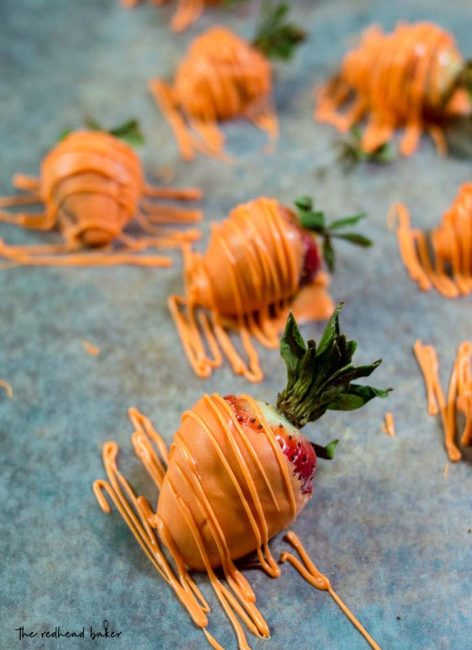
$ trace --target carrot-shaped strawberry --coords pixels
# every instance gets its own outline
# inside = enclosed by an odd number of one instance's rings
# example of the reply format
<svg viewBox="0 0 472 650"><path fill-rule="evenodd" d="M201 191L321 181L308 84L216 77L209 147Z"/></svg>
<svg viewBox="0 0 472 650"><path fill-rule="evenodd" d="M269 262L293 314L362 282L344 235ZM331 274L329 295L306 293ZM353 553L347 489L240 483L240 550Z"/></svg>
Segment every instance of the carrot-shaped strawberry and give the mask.
<svg viewBox="0 0 472 650"><path fill-rule="evenodd" d="M286 21L288 7L284 3L276 5L265 3L266 15L252 44L223 27L213 27L193 41L189 51L180 64L172 87L160 79L150 81L150 88L158 105L172 128L182 157L186 160L192 160L198 152L220 158L224 157L224 137L216 123L240 117L246 118L268 133L271 139L275 139L278 132L277 118L272 105L272 67L268 58L289 59L295 46L305 37L303 31Z"/></svg>
<svg viewBox="0 0 472 650"><path fill-rule="evenodd" d="M446 153L447 147L440 123L446 118L471 112L472 104L466 92L472 90L472 69L470 63L465 63L451 34L432 23L422 22L413 24L401 23L391 34L385 34L379 27L370 27L363 35L359 45L345 56L338 75L317 90L315 117L318 121L332 123L339 131L346 132L366 115L370 117L362 138L362 149L369 154L376 151L391 138L395 128L404 127L405 133L400 146L402 154L410 155L416 150L423 129L429 131L441 153ZM339 110L345 103L350 105L343 115Z"/></svg>
<svg viewBox="0 0 472 650"><path fill-rule="evenodd" d="M206 630L208 607L199 589L189 574L188 569L206 572L221 604L232 623L241 648L248 648L240 619L256 636L267 638L270 629L255 604L255 594L233 562L255 551L261 568L270 576L276 577L281 573L269 547L268 540L293 522L312 495L317 456L331 459L337 440L325 447L313 443L299 431L303 426L318 419L328 410L352 410L360 408L374 397L385 397L389 391L355 383L356 379L370 376L381 361L357 367L351 363L357 343L348 340L339 330L339 306L328 323L318 345L312 340L305 344L293 316L289 316L281 344L281 354L287 366L287 385L279 395L275 407L246 395L205 395L184 414L168 454L163 441L146 418L134 410L129 413L136 429L132 439L135 450L159 491L156 512L143 497L137 497L115 463L118 449L115 442L105 443L102 456L109 481L98 480L93 487L103 511L109 512L110 508L105 492L118 509L152 563L172 588L197 625L203 629L211 642L216 643ZM162 542L176 565L171 566L161 550ZM219 566L223 571L225 582L214 572Z"/></svg>
<svg viewBox="0 0 472 650"><path fill-rule="evenodd" d="M327 223L323 212L314 208L310 198L302 197L296 201L296 212L273 198L260 197L245 204L238 205L221 224L214 224L207 250L203 255L192 252L189 247L184 247L186 297L172 295L169 299L169 306L175 322L188 360L198 377L208 377L223 361L223 353L228 359L235 373L242 374L251 381L260 381L263 377L253 339L268 347L277 347L280 328L284 322L289 308L302 320L326 319L331 315L334 306L327 292L327 276L321 269L323 256L330 270L334 267L333 239L339 238L361 246L371 246L370 240L356 232L345 232L345 228L356 225L363 215L356 215ZM239 332L243 349L247 357L246 362L237 351L228 335L229 329Z"/></svg>
<svg viewBox="0 0 472 650"><path fill-rule="evenodd" d="M128 264L144 266L170 266L171 260L155 253L142 255L148 249L176 247L199 237L199 231L194 229L184 231L163 228L157 224L174 223L191 223L201 220L201 211L178 209L172 206L158 205L149 199L158 198L193 200L201 197L201 191L193 188L179 190L153 187L145 182L141 162L135 150L124 141L139 142L140 135L133 120L109 132L93 129L67 132L42 160L40 179L17 175L13 178L13 185L25 193L18 196L0 198L0 219L23 228L45 231L60 230L63 243L31 246L9 246L0 239L0 256L7 260L6 265L75 265L86 266ZM15 214L1 209L3 207L43 204L42 212L20 213ZM125 233L124 229L134 219L147 235L136 239ZM111 244L116 244L115 251L108 250Z"/></svg>
<svg viewBox="0 0 472 650"><path fill-rule="evenodd" d="M397 237L402 260L411 278L416 281L421 290L427 291L434 287L439 293L448 298L471 294L472 290L472 183L465 183L460 188L451 206L445 213L439 226L431 230L429 237L426 233L410 226L410 217L407 207L401 203L394 204L393 211L398 216Z"/></svg>

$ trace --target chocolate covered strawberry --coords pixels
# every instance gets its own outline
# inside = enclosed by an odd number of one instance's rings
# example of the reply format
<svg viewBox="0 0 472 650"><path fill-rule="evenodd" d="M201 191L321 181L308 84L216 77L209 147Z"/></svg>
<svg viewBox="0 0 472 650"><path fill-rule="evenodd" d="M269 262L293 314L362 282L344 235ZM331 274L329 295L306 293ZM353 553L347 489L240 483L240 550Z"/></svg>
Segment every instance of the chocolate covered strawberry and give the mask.
<svg viewBox="0 0 472 650"><path fill-rule="evenodd" d="M380 362L358 367L351 366L351 361L356 345L339 332L339 306L328 323L318 346L312 340L305 345L293 315L289 316L281 344L281 353L287 366L288 380L286 388L278 395L276 407L244 395L205 395L184 415L172 445L167 472L162 485L157 514L164 522L186 564L192 568L204 569L207 562L215 567L224 561L222 548L234 560L255 550L295 519L311 495L317 455L328 457L332 455L334 443L326 449L309 441L299 430L309 422L317 420L327 409L348 410L359 408L374 397L387 395L385 391L352 383L356 378L370 375ZM184 499L191 518L177 516L180 499ZM193 525L201 533L204 553L196 542L192 530ZM208 523L212 518L218 531L218 536ZM193 490L195 480L198 484L198 491Z"/></svg>
<svg viewBox="0 0 472 650"><path fill-rule="evenodd" d="M135 450L160 492L155 512L143 497L137 497L116 465L117 445L113 442L106 443L102 452L109 481L96 481L94 491L103 510L110 511L104 492L112 500L158 572L174 590L196 624L201 627L213 647L220 647L206 629L208 608L204 598L188 571L192 569L206 571L218 598L233 626L241 649L249 649L239 619L257 636L265 638L269 635L268 625L255 605L255 596L248 582L233 562L252 552L256 552L261 568L273 577L279 576L280 569L268 545L270 538L288 526L298 515L311 496L317 457L332 458L336 440L326 447L313 443L299 431L308 423L317 420L327 410L351 410L359 408L376 396L385 397L389 391L353 383L357 378L369 376L381 361L357 368L350 363L357 345L339 332L339 305L327 325L318 346L312 339L305 344L294 318L290 313L281 342L281 353L287 367L287 386L278 396L275 407L244 394L223 396L217 394L205 395L184 413L168 454L164 443L148 419L133 409L129 413L136 429L132 439ZM160 547L161 542L174 562L173 569ZM214 570L219 567L223 570L224 582Z"/></svg>
<svg viewBox="0 0 472 650"><path fill-rule="evenodd" d="M300 480L300 489L302 494L312 494L312 484L317 462L317 458L312 444L276 409L267 402L257 402L258 408L285 456L291 463L294 475ZM264 427L254 411L244 399L238 396L230 395L224 398L232 407L240 424L256 433L260 433Z"/></svg>
<svg viewBox="0 0 472 650"><path fill-rule="evenodd" d="M371 241L363 235L345 230L357 224L363 215L356 215L338 219L328 225L324 212L314 208L311 198L303 197L295 201L295 208L289 208L276 199L262 196L235 207L222 223L214 224L206 252L202 254L186 249L185 260L185 296L170 295L168 303L179 333L187 359L198 376L207 377L227 358L234 371L255 382L263 378L256 349L253 344L253 338L266 347L277 347L280 331L290 310L303 322L330 318L335 305L327 292L328 276L322 270L323 257L329 270L333 270L335 261L332 243L334 239L341 239L362 247L371 246ZM234 346L229 331L238 331L242 346Z"/></svg>

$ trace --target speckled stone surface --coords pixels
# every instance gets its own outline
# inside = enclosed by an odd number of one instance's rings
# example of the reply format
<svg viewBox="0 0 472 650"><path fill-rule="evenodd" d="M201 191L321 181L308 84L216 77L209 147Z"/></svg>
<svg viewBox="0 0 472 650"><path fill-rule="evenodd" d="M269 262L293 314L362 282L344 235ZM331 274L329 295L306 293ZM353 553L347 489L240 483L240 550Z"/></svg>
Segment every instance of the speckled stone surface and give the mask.
<svg viewBox="0 0 472 650"><path fill-rule="evenodd" d="M347 175L336 165L335 134L330 127L312 123L312 88L333 70L355 34L374 21L391 28L398 19L431 19L453 31L465 55L471 56L472 9L469 0L384 1L297 0L293 10L311 34L291 66L278 66L275 96L282 133L275 156L263 156L264 137L246 122L231 123L224 129L237 162L231 167L204 158L191 165L178 162L174 140L147 92L146 81L153 76L170 76L178 59L193 36L218 20L232 25L237 32L250 37L258 9L252 2L236 12L212 11L184 36L173 36L166 28L173 9L143 5L133 11L124 11L117 0L0 0L0 194L10 192L9 179L16 170L36 174L40 158L64 128L79 125L85 113L112 125L133 115L140 119L148 141L141 153L150 179L160 166L175 166L175 184L197 184L206 190L203 246L211 219L221 219L235 203L266 192L288 202L301 193L310 193L334 216L365 209L375 248L365 253L340 246L338 272L332 284L333 295L347 303L341 320L346 331L360 342L359 362L384 357L375 382L396 387L389 402L374 402L362 412L346 415L332 413L308 430L320 440L342 439L335 462L319 467L314 498L294 525L315 560L384 650L465 650L472 648L471 553L472 534L470 457L442 474L446 460L439 422L427 415L423 384L410 348L417 337L437 345L445 383L459 342L471 335L471 299L447 302L433 293L420 294L403 271L393 235L385 227L388 205L400 198L410 206L415 222L424 228L436 223L453 198L459 184L471 178L471 163L439 159L427 138L415 156L382 168L364 166ZM224 368L205 383L193 377L183 357L165 305L165 296L181 288L180 259L176 253L173 269L19 269L0 272L0 376L10 381L16 393L12 402L0 395L1 609L0 648L48 648L203 649L207 643L152 568L117 515L107 517L100 513L90 488L93 480L104 475L100 455L102 442L113 437L122 447L121 464L139 491L155 498L131 449L126 409L133 404L149 415L169 442L183 412L205 391L248 391L248 385ZM253 649L359 650L367 646L326 594L313 590L287 565L278 581L256 572L250 574L260 608L271 626L272 640L264 642L249 637ZM100 628L103 618L123 634L115 640L19 640L15 628L39 632L59 626L64 630ZM278 353L261 350L267 381L250 389L255 396L271 399L285 380ZM214 606L210 627L227 650L236 648L232 633L203 576L198 580ZM11 242L38 242L44 237L1 225L0 236ZM382 417L389 408L396 414L397 439L382 434ZM102 349L100 357L88 357L80 343L87 338ZM304 334L319 337L321 324L304 328ZM272 541L275 555L286 545L280 537Z"/></svg>

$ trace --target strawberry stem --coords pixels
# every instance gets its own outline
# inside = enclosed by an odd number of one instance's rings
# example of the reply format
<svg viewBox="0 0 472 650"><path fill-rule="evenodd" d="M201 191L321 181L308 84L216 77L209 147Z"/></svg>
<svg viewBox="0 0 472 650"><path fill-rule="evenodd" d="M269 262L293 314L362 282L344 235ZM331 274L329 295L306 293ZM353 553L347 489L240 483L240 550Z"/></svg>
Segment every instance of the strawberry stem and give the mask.
<svg viewBox="0 0 472 650"><path fill-rule="evenodd" d="M344 232L345 228L349 228L358 224L366 215L362 213L337 219L328 224L326 222L325 212L319 210L315 210L313 200L307 196L302 196L295 201L295 205L298 211L298 217L301 227L315 233L322 238L322 244L323 256L330 272L333 272L335 267L335 253L332 241L336 239L347 241L354 245L366 248L372 246L372 241L364 235L352 231Z"/></svg>
<svg viewBox="0 0 472 650"><path fill-rule="evenodd" d="M353 383L354 379L370 376L380 363L380 359L368 365L356 367L350 363L358 344L354 341L348 341L345 335L340 333L339 314L343 306L340 302L330 319L318 344L313 339L305 343L294 317L290 312L281 342L280 353L287 366L287 386L277 397L277 408L292 424L298 428L318 419L328 410L354 410L360 408L375 397L386 397L392 388L384 390Z"/></svg>
<svg viewBox="0 0 472 650"><path fill-rule="evenodd" d="M306 32L294 24L287 21L286 19L289 12L289 5L283 2L278 3L274 3L274 0L264 0L262 7L262 19L260 25L252 42L252 45L267 57L273 59L278 59L286 61L292 58L295 48L306 39Z"/></svg>

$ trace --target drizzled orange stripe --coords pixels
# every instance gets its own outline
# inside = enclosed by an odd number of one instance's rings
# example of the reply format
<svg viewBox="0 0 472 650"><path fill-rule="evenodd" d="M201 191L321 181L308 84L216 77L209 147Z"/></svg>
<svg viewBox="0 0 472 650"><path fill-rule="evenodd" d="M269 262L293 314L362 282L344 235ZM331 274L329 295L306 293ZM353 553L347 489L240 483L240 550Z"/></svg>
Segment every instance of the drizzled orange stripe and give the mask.
<svg viewBox="0 0 472 650"><path fill-rule="evenodd" d="M176 435L171 449L170 460L176 473L165 475L168 456L164 442L147 418L135 409L130 409L130 416L136 429L133 435L135 450L159 490L164 479L171 495L173 516L181 518L185 523L217 597L233 628L239 650L250 650L242 623L258 638L269 638L269 626L255 604L255 594L246 578L234 565L224 532L211 501L211 495L205 491L198 464L180 431ZM201 628L211 647L222 650L222 645L207 631L209 607L198 587L186 569L176 541L172 537L162 517L152 511L146 499L137 496L116 466L117 447L115 443L106 443L102 453L108 481L95 481L94 490L102 511L109 512L110 508L104 494L111 499L155 568L174 591L196 625ZM208 408L209 423L192 409L184 414L185 419L190 418L205 434L210 444L207 453L215 453L223 470L231 480L248 515L247 524L255 535L260 567L275 578L281 573L268 547L268 528L263 505L259 498L254 481L252 444L231 406L218 394L204 396L202 403ZM328 578L317 570L297 536L290 531L286 538L300 556L302 563L293 554L286 552L281 555L280 562L290 562L315 588L327 591L374 650L381 649L333 589ZM281 497L292 503L294 518L297 513L294 491L286 459L256 401L247 394L239 397L247 403L249 409L259 420L276 457L286 489L286 494ZM208 553L205 538L215 541L225 582L216 574ZM240 472L239 480L227 460L221 445L230 445ZM159 545L159 539L164 543L175 567L171 568ZM270 483L263 467L256 463L257 469L266 485ZM203 529L196 521L194 505L202 513ZM248 449L251 460L251 469L241 452ZM211 416L216 416L215 424L210 425ZM181 491L175 477L183 482Z"/></svg>
<svg viewBox="0 0 472 650"><path fill-rule="evenodd" d="M186 571L181 561L176 563L178 578L173 572L160 548L158 539L149 523L150 519L147 512L141 508L130 487L118 471L116 464L116 456L119 450L115 442L105 443L103 450L103 462L109 481L96 480L92 488L102 510L106 513L110 513L110 506L106 499L105 494L109 497L128 526L155 569L173 590L197 626L204 627L209 623L205 613L210 611L205 599ZM152 522L166 545L172 549L172 545L167 538L164 523L154 518Z"/></svg>
<svg viewBox="0 0 472 650"><path fill-rule="evenodd" d="M352 612L334 590L328 578L317 569L298 537L294 532L290 531L285 537L286 541L296 550L302 561L302 562L290 552L283 552L280 557L280 563L288 562L297 570L304 579L317 589L328 592L341 610L374 650L381 650L380 646L371 636Z"/></svg>
<svg viewBox="0 0 472 650"><path fill-rule="evenodd" d="M266 132L273 141L277 137L278 129L277 118L271 102L272 85L270 64L266 58L249 44L224 27L214 27L194 40L186 56L180 63L172 87L161 80L151 80L150 88L156 102L172 129L183 160L192 160L198 152L221 159L228 159L224 150L225 138L217 126L218 122L239 117L244 117Z"/></svg>
<svg viewBox="0 0 472 650"><path fill-rule="evenodd" d="M200 234L196 229L184 231L157 229L152 224L171 223L185 224L201 220L201 212L154 204L145 198L168 198L188 201L200 198L201 192L195 188L176 190L168 188L155 188L145 183L141 163L133 148L107 133L96 131L76 131L57 144L42 161L40 180L20 176L14 177L14 185L29 193L25 196L0 198L0 206L31 205L38 202L43 204L43 211L36 213L11 213L0 209L0 220L25 228L44 231L59 228L63 239L63 243L40 246L9 246L0 240L0 255L10 261L9 265L62 266L105 266L123 264L161 267L170 265L172 260L154 254L144 257L138 254L145 249L179 247L184 243L199 238ZM123 230L135 218L144 232L158 236L134 239L124 234ZM76 252L86 248L94 248L93 252L81 255ZM119 244L124 250L109 250L113 243Z"/></svg>
<svg viewBox="0 0 472 650"><path fill-rule="evenodd" d="M94 356L98 356L100 353L100 347L96 346L89 341L87 340L82 340L82 345L84 349L89 355Z"/></svg>
<svg viewBox="0 0 472 650"><path fill-rule="evenodd" d="M465 417L465 423L460 442L464 446L472 444L472 342L468 341L461 343L458 349L450 379L447 398L445 397L440 384L438 362L436 351L432 346L423 345L420 340L415 342L414 352L422 371L427 391L428 405L428 411L432 416L440 412L444 433L444 442L450 462L456 462L461 459L462 454L456 442L457 436L457 411L461 411Z"/></svg>
<svg viewBox="0 0 472 650"><path fill-rule="evenodd" d="M433 286L443 296L449 298L470 294L472 290L472 183L466 183L460 187L458 193L449 209L443 216L441 224L432 231L429 240L423 232L411 228L408 210L403 204L395 204L392 209L398 216L397 238L402 260L410 276L418 285L421 290L426 291Z"/></svg>
<svg viewBox="0 0 472 650"><path fill-rule="evenodd" d="M417 147L422 130L426 128L432 133L439 153L444 153L447 147L439 124L430 125L432 113L471 112L471 101L463 100L464 91L457 91L446 107L442 106L442 99L464 62L450 34L432 23L425 22L413 24L400 23L391 34L386 34L378 27L371 27L365 31L358 46L345 55L339 75L316 90L316 106L314 116L316 120L330 123L341 131L345 131L362 120L365 114L369 112L369 120L361 142L364 151L371 152L391 138L394 130L399 127L406 127L400 146L403 155L411 155ZM344 114L339 112L343 105L351 101L354 94L351 105Z"/></svg>
<svg viewBox="0 0 472 650"><path fill-rule="evenodd" d="M224 353L234 372L256 383L264 377L259 362L259 355L252 342L254 338L265 347L273 348L278 345L279 326L298 292L302 252L299 233L281 211L286 209L275 199L261 197L235 208L224 222L214 225L207 252L202 256L191 252L189 248L184 249L186 297L170 296L168 303L189 363L199 377L208 377L214 368L222 364L223 358L219 350ZM330 298L323 288L327 283L321 272L314 281L313 301L309 301L310 318L324 318L332 305ZM238 332L246 360L242 358L228 334L232 330ZM211 318L200 318L200 328L196 315L202 307L211 313Z"/></svg>
<svg viewBox="0 0 472 650"><path fill-rule="evenodd" d="M239 618L255 636L265 638L269 637L269 627L255 605L255 595L247 580L235 567L220 524L202 484L197 465L181 435L177 431L172 448L172 463L187 487L192 500L204 515L212 538L217 546L228 589L217 576L209 560L203 536L183 494L167 479L177 509L175 513L186 521L216 594L234 629L239 649L250 650ZM115 443L106 443L103 452L103 459L108 479L94 482L94 492L103 511L111 511L104 494L111 499L155 568L167 583L171 586L197 626L202 628L209 643L215 648L222 647L206 630L208 607L206 601L186 570L181 555L164 522L142 497L136 497L130 485L117 469L116 458L118 448ZM260 566L270 575L275 577L281 574L268 546L268 524L252 473L242 453L243 448L249 451L250 458L254 460L255 450L232 409L219 395L207 395L203 399L217 420L220 432L213 431L204 420L191 410L184 413L183 418L191 418L205 433L222 467L235 487L247 514L249 526L255 536ZM130 416L135 428L132 441L136 452L159 491L165 476L168 455L164 442L147 418L135 409L130 409ZM287 463L270 427L265 421L254 400L248 396L240 396L260 419L278 462L286 488L286 496L292 504L294 518L296 514L296 503ZM244 480L240 485L216 437L220 435L232 447ZM263 466L257 462L255 466L276 504L276 498ZM176 576L159 547L158 536L165 545L175 565Z"/></svg>
<svg viewBox="0 0 472 650"><path fill-rule="evenodd" d="M388 411L385 415L384 420L384 428L383 426L384 431L388 436L392 437L396 437L395 425L393 413L389 412Z"/></svg>

